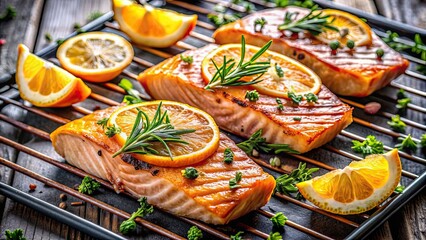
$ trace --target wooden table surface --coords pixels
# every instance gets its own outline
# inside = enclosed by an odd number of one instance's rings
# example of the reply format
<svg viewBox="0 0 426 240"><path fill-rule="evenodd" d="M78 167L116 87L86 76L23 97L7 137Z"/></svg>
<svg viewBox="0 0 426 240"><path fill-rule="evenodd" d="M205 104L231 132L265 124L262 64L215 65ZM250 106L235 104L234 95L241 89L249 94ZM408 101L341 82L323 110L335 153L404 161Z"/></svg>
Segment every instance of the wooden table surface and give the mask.
<svg viewBox="0 0 426 240"><path fill-rule="evenodd" d="M6 78L14 71L17 52L16 48L18 43L23 43L36 52L48 45L45 35L50 34L54 40L65 37L72 32L74 23L85 24L90 13L97 11L104 13L111 10L110 1L102 0L10 0L0 0L0 11L4 10L7 4L15 6L17 10L17 17L10 21L0 23L0 38L6 39L7 43L0 47L0 78ZM0 238L5 229L23 228L26 232L27 239L55 239L68 237L72 239L88 238L87 236L54 221L26 207L6 199L0 195ZM426 191L424 190L390 219L373 233L369 238L374 239L426 239ZM380 14L390 18L426 29L426 2L417 0L406 1L402 0L368 0L356 1L336 0L336 1L368 12ZM105 228L116 230L119 224L116 217L98 210L93 211L93 206L88 205L78 209L69 210L92 221L100 221ZM0 165L0 181L11 184L18 176L6 167ZM0 121L0 135L13 138L21 133L4 122ZM0 144L0 155L13 161L17 159L17 152L11 148ZM37 193L43 195L42 191L50 191L47 187L39 183ZM11 116L20 114L20 110L12 108L7 111ZM58 199L53 196L50 202L57 203Z"/></svg>

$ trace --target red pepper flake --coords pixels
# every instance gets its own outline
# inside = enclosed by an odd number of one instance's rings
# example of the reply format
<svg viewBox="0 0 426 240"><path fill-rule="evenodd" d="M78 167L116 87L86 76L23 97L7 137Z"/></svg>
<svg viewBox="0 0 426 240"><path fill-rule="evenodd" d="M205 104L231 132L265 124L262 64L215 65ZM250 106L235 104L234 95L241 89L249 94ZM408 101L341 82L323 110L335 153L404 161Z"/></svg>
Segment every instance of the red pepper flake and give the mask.
<svg viewBox="0 0 426 240"><path fill-rule="evenodd" d="M37 187L37 185L33 183L32 183L28 185L30 186L29 187L30 191L35 191L35 190Z"/></svg>

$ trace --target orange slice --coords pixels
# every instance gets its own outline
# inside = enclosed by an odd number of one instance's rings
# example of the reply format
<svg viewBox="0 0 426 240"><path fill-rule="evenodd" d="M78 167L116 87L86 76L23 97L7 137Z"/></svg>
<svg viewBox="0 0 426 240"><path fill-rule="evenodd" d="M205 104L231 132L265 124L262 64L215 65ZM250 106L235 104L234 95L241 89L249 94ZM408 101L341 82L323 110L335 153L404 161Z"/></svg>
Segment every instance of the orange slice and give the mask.
<svg viewBox="0 0 426 240"><path fill-rule="evenodd" d="M65 107L84 100L90 95L91 89L85 85L81 79L77 78L68 72L56 66L52 63L46 61L29 52L29 50L24 44L19 44L18 49L18 57L16 71L16 80L20 93L21 97L36 106L43 107Z"/></svg>
<svg viewBox="0 0 426 240"><path fill-rule="evenodd" d="M259 92L270 96L288 98L287 93L291 91L299 95L303 95L309 93L319 93L321 86L321 80L314 72L302 64L283 55L270 51L266 51L263 55L256 60L256 62L265 62L270 61L271 66L267 72L261 77L262 81L251 86ZM216 68L212 62L212 59L219 67L223 65L223 56L225 56L229 59L233 59L238 63L241 57L241 44L227 44L219 47L209 53L202 62L202 75L206 84L211 80L216 72ZM246 44L245 62L249 60L260 48ZM257 75L253 76L245 77L241 80L248 81L255 79ZM281 77L277 70L277 69L281 68L283 74Z"/></svg>
<svg viewBox="0 0 426 240"><path fill-rule="evenodd" d="M103 32L91 32L87 33L83 33L69 39L62 44L60 46L57 51L57 57L64 68L75 75L91 82L104 82L112 79L119 75L132 61L134 54L132 46L127 40L120 36L115 34Z"/></svg>
<svg viewBox="0 0 426 240"><path fill-rule="evenodd" d="M153 143L153 148L159 152L159 155L143 154L133 154L136 158L154 165L169 167L179 167L194 164L204 160L216 152L219 145L219 129L212 117L205 112L185 104L172 101L152 101L120 107L109 117L108 126L117 126L121 128L121 133L115 135L114 137L120 145L124 145L133 127L138 110L142 111L147 114L150 119L152 119L160 103L162 102L161 111L167 111L171 123L175 129L194 129L195 132L180 135L181 139L189 144L175 143L168 143L173 159L171 159L165 147L160 143Z"/></svg>
<svg viewBox="0 0 426 240"><path fill-rule="evenodd" d="M332 41L335 40L339 41L344 47L349 39L355 42L355 46L368 46L372 44L372 31L370 27L362 20L356 16L349 13L338 10L332 9L326 9L322 11L323 15L329 15L332 22L331 25L339 29L339 31L334 31L327 29L323 32L315 37L321 41L328 44Z"/></svg>
<svg viewBox="0 0 426 240"><path fill-rule="evenodd" d="M129 0L113 0L114 19L120 24L120 29L128 35L135 43L146 46L162 48L171 46L181 39L185 38L196 25L197 15L185 15L170 10L155 8L147 4L141 5Z"/></svg>
<svg viewBox="0 0 426 240"><path fill-rule="evenodd" d="M370 210L378 205L390 196L400 181L402 168L400 160L398 155L398 151L395 149L383 155L373 155L367 156L364 160L351 162L348 166L343 169L338 169L330 172L322 176L314 178L308 181L298 183L297 186L301 194L308 200L324 210L334 213L347 215L348 214L358 214Z"/></svg>

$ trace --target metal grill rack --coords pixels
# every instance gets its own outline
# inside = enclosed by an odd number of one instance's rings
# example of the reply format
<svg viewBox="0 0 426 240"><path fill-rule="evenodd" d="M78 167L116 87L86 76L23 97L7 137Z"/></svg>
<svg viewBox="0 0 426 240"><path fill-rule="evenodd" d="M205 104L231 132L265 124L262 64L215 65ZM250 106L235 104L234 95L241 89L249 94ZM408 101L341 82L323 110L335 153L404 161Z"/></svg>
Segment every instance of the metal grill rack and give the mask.
<svg viewBox="0 0 426 240"><path fill-rule="evenodd" d="M132 64L115 81L101 84L88 84L92 91L89 99L66 109L45 109L32 107L19 98L19 93L13 79L0 85L0 120L9 123L23 132L19 139L11 139L0 135L0 142L25 155L27 161L36 161L46 165L48 170L61 173L54 175L32 171L28 162L18 161L18 164L10 162L6 153L0 154L0 163L22 174L84 201L120 218L128 218L133 210L137 208L137 203L126 193L116 195L110 183L92 176L103 185L105 192L95 197L84 195L69 186L71 179L79 179L89 174L63 162L52 151L40 152L37 144L26 144L29 139L50 143L49 133L61 125L90 113L94 110L120 104L124 91L116 85L122 77L132 80L135 86L140 87L135 79L141 71L185 50L197 48L213 42L211 35L216 28L207 20L207 14L213 12L214 4L223 3L235 12L242 13L244 9L236 5L219 0L205 1L169 1L165 7L187 14L198 14L199 18L195 29L188 38L167 49L154 49L134 45L135 55ZM353 216L341 216L326 212L304 201L300 201L281 194L275 194L265 207L239 219L224 227L208 225L201 222L181 217L176 217L157 209L153 215L145 219L137 219L137 223L142 226L138 233L143 233L143 237L184 239L190 226L195 225L202 229L207 239L229 239L230 235L242 230L248 238L267 238L273 226L268 219L278 211L282 211L289 219L282 234L285 239L336 239L365 237L423 188L426 184L426 163L425 154L420 151L410 153L400 152L403 168L402 184L408 186L402 195L394 195L382 205L366 213ZM269 155L263 155L253 159L268 172L275 176L291 171L300 161L308 163L308 167L317 167L321 169L315 175L346 166L350 161L363 159L350 149L352 140L364 140L368 134L373 134L386 144L385 150L391 150L396 142L396 138L407 135L390 130L386 123L395 113L396 93L399 88L404 89L413 99L402 119L407 125L407 133L411 133L417 141L426 130L425 122L426 112L426 77L414 71L415 66L426 62L404 53L403 54L411 63L410 70L387 87L366 98L341 97L341 100L354 108L354 123L344 130L330 143L303 155L279 155L285 167L280 168L272 167L268 164ZM112 19L112 12L82 28L88 31L103 31L112 32L125 36L118 29L117 25ZM379 36L385 36L385 29L391 28L394 24L369 15L361 17L367 18ZM371 101L376 101L382 104L382 110L374 116L366 115L363 111L365 104ZM50 46L37 54L42 57L56 63L55 54L57 46ZM252 0L258 10L272 5L260 0ZM21 117L8 116L9 108L25 113ZM318 1L321 6L329 7L330 3ZM401 32L402 36L411 36L410 32ZM231 135L234 140L241 141L239 138Z"/></svg>

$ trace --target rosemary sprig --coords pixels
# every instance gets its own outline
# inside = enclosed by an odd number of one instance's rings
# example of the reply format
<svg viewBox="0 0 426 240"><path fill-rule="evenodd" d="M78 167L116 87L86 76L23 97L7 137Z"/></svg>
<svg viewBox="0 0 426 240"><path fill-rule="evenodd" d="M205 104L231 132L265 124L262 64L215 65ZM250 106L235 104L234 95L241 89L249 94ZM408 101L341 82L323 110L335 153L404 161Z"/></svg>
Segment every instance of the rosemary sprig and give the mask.
<svg viewBox="0 0 426 240"><path fill-rule="evenodd" d="M238 143L237 146L249 155L252 155L253 149L267 153L271 152L271 151L275 154L280 154L278 153L284 152L296 154L299 154L299 152L291 148L289 145L285 144L270 144L266 143L266 139L261 137L262 133L262 129L260 129L253 133L252 135L248 140Z"/></svg>
<svg viewBox="0 0 426 240"><path fill-rule="evenodd" d="M196 131L192 129L175 129L171 123L167 113L167 111L161 112L162 101L160 103L151 121L147 114L139 110L135 120L135 122L131 132L126 141L120 150L113 154L113 157L123 153L151 154L156 155L160 153L152 147L152 142L159 142L163 144L167 151L169 156L173 160L172 154L167 143L174 142L188 144L185 140L180 139L180 135L182 135Z"/></svg>
<svg viewBox="0 0 426 240"><path fill-rule="evenodd" d="M260 78L267 70L270 66L270 62L255 62L262 54L266 52L272 43L272 41L270 41L261 48L258 52L254 54L248 62L243 63L244 61L246 49L245 48L245 39L242 35L241 46L241 57L239 62L237 66L234 59L227 60L226 56L223 56L223 65L219 67L215 61L211 60L213 64L216 69L216 72L205 89L211 89L218 86L235 86L250 85L255 84L262 81ZM250 81L242 81L241 78L254 75L258 75L256 78Z"/></svg>
<svg viewBox="0 0 426 240"><path fill-rule="evenodd" d="M333 18L330 22L330 15L323 14L321 11L314 13L317 9L315 5L307 15L298 20L295 19L300 12L287 12L284 19L284 23L278 26L278 29L282 31L287 30L294 32L300 32L307 31L313 35L317 35L321 33L326 29L334 31L339 31L339 29L333 26L332 23L334 20Z"/></svg>

